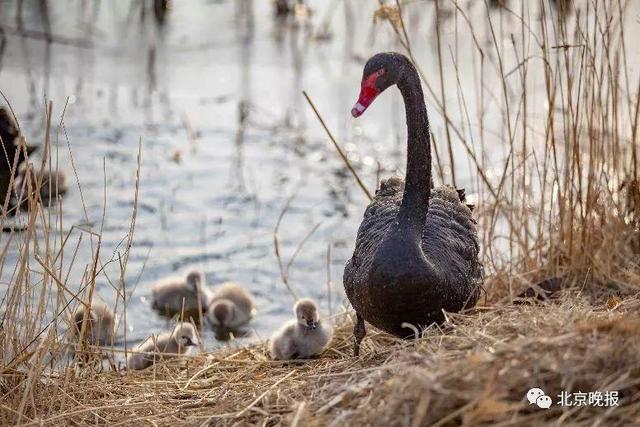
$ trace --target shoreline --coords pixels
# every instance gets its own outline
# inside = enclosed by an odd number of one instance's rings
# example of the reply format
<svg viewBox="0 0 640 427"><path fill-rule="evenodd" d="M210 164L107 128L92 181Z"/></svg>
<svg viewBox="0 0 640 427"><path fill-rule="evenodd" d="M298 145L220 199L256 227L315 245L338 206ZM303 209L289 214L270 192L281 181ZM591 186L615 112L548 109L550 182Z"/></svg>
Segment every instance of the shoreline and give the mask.
<svg viewBox="0 0 640 427"><path fill-rule="evenodd" d="M34 408L25 409L21 418L6 406L1 411L4 424L25 424L66 425L70 423L135 424L143 421L155 425L233 425L237 423L299 425L355 425L363 424L406 425L446 425L492 423L515 425L551 422L561 418L568 422L605 422L609 425L624 423L640 417L640 341L640 318L635 314L640 306L638 295L622 299L609 309L612 301L588 302L589 297L568 289L558 300L533 305L500 305L476 308L468 314L453 314L445 325L430 328L420 340L400 340L372 328L364 341L360 358L352 357L351 322L348 316L337 326L332 344L319 358L287 362L270 361L264 343L233 350L227 349L160 363L143 371L127 372L94 372L88 367L67 370L66 375L37 380L29 389ZM555 403L560 392L605 392L603 388L616 389L620 396L616 409L591 406L561 407ZM550 410L531 407L525 399L530 387L539 387L548 392L554 402ZM18 404L21 396L14 396L10 403ZM5 373L5 388L9 378L16 374Z"/></svg>

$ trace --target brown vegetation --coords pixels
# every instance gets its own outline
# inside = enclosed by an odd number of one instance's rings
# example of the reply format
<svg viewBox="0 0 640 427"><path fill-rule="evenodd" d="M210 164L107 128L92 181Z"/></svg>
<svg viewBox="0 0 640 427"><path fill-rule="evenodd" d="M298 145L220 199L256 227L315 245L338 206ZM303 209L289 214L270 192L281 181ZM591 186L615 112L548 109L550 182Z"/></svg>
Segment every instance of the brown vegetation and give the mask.
<svg viewBox="0 0 640 427"><path fill-rule="evenodd" d="M0 423L62 425L74 424L229 425L257 424L328 425L449 425L468 424L535 425L546 422L569 422L573 424L630 425L640 421L640 302L638 298L640 246L637 147L640 83L628 70L624 34L625 1L583 2L578 24L570 27L541 1L541 22L523 18L525 11L507 11L520 26L507 47L489 20L487 26L494 45L487 47L476 42L471 53L477 60L478 120L473 125L485 130L485 113L491 99L501 114L507 157L490 177L482 149L497 140L483 131L480 142L466 137L471 124L463 94L459 106L444 105L427 76L422 80L436 107L430 113L446 126L446 139L434 144L440 181L451 181L442 171L455 166L452 145L461 144L468 156L477 180L479 227L488 279L480 305L468 313L451 315L443 326L430 328L418 341L401 341L373 330L363 342L362 357L351 357L351 321L347 314L338 319L333 345L318 359L288 363L270 361L264 345L200 355L161 364L141 372L127 372L117 367L115 348L103 349L112 365L106 370L97 349L84 341L77 345L74 360L64 358L68 345L57 331L69 306L91 303L97 275L101 274L100 233L73 228L65 233L34 199L24 233L5 234L0 249L0 266L13 270L11 285L2 300L0 402ZM524 397L530 387L541 387L557 401L559 392L619 391L618 407L559 407L543 410L530 406ZM80 291L67 287L66 272L75 255L71 235L92 239L93 263L87 266ZM126 307L131 284L124 284L128 250L134 239L136 209L123 252L109 261L119 265L121 277L109 279L120 296L119 313ZM407 55L414 56L398 3L396 12L386 9L376 15L379 26L390 24ZM533 107L527 97L533 73L542 82L547 114L533 120L526 110ZM538 304L516 304L518 294L529 288L545 291L545 278L558 285ZM7 247L17 240L22 253L16 265L4 265ZM52 323L45 321L45 302L53 300L59 314ZM455 12L476 38L475 29L455 1L450 3ZM520 59L516 68L507 70L502 58L507 50ZM461 82L450 77L445 84L454 87ZM402 7L422 7L418 1ZM460 118L450 112L459 107Z"/></svg>
<svg viewBox="0 0 640 427"><path fill-rule="evenodd" d="M514 425L534 425L563 419L575 423L612 425L634 423L640 413L640 338L640 299L624 299L612 310L603 305L593 305L580 292L570 291L556 303L480 308L466 315L455 315L442 329L432 328L418 342L401 341L382 333L372 333L363 343L363 356L352 358L351 323L347 318L337 331L332 346L318 359L286 363L271 361L264 345L192 357L184 361L161 364L142 372L100 372L90 368L72 369L63 374L40 374L27 390L24 386L31 376L26 372L3 372L3 424L35 424L41 422L45 425L102 424L200 425L209 422L215 425L269 425L278 423L304 425L436 425L495 423ZM619 406L607 408L591 406L543 410L530 406L524 397L530 387L541 387L556 401L560 392L617 390L620 394Z"/></svg>

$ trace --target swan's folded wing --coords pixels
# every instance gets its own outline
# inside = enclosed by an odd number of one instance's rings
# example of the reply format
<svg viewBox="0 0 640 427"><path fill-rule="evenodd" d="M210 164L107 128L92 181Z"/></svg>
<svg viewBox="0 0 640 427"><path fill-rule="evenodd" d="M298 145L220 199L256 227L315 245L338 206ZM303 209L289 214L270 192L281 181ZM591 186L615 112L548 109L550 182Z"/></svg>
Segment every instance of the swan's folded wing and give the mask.
<svg viewBox="0 0 640 427"><path fill-rule="evenodd" d="M433 261L442 271L444 277L448 277L450 281L459 285L451 289L455 292L459 292L463 295L477 295L479 286L483 279L483 268L478 260L479 250L476 227L468 207L461 202L455 189L448 187L442 187L432 191L432 196L422 239L422 246L426 257Z"/></svg>
<svg viewBox="0 0 640 427"><path fill-rule="evenodd" d="M404 189L404 183L401 179L393 177L382 182L373 200L365 210L363 220L358 230L353 256L345 267L343 281L349 294L348 288L361 281L365 280L376 251L396 218L402 198L402 193Z"/></svg>

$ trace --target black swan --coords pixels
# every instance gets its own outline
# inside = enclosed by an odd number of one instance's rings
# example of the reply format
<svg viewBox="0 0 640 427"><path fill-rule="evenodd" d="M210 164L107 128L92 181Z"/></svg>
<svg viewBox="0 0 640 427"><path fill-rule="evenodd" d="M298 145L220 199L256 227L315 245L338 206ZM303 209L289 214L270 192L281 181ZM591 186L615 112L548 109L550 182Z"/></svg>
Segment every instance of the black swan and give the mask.
<svg viewBox="0 0 640 427"><path fill-rule="evenodd" d="M24 145L25 149L21 149L18 143L19 130L11 114L4 108L0 108L0 138L2 142L0 149L0 206L4 203L7 193L11 193L9 215L15 215L17 205L26 210L28 208L29 194L28 189L36 186L36 177L40 173L40 199L44 206L49 206L59 198L66 194L68 189L66 175L61 171L55 170L51 171L47 168L41 172L36 168L27 164L27 158L37 150L38 146ZM14 170L13 185L11 188L11 174ZM14 169L14 159L17 159L17 164ZM31 195L35 198L35 192Z"/></svg>
<svg viewBox="0 0 640 427"><path fill-rule="evenodd" d="M33 166L23 163L18 170L18 174L15 180L14 192L15 200L13 200L13 204L22 206L21 208L27 210L29 205L29 193L35 199L36 193L33 189L36 186L38 175L41 174L41 178L39 190L39 198L43 206L48 207L55 205L58 198L62 198L68 192L68 188L66 174L59 170L54 170L50 171L46 169L39 173ZM30 193L29 188L33 190Z"/></svg>
<svg viewBox="0 0 640 427"><path fill-rule="evenodd" d="M410 338L416 335L409 324L419 329L444 321L443 311L456 312L476 304L484 274L482 266L478 259L479 248L475 224L469 207L464 204L464 191L446 187L432 189L430 135L427 113L419 77L415 68L408 58L398 53L379 53L369 59L364 69L359 99L352 110L353 117L359 117L379 94L392 85L397 85L404 99L408 132L406 182L398 178L391 178L382 182L373 200L367 208L358 231L354 253L346 265L343 280L346 293L357 314L354 336L355 340L354 354L358 356L360 343L365 334L365 320L378 328L402 338Z"/></svg>
<svg viewBox="0 0 640 427"><path fill-rule="evenodd" d="M13 169L17 175L20 165L26 160L26 156L34 152L37 147L29 146L26 147L26 154L24 150L20 150L17 144L17 140L19 135L19 130L10 113L4 108L0 108L0 202L0 207L4 204L7 194L10 190L11 173ZM16 159L16 153L18 151L17 164L14 169L14 159Z"/></svg>

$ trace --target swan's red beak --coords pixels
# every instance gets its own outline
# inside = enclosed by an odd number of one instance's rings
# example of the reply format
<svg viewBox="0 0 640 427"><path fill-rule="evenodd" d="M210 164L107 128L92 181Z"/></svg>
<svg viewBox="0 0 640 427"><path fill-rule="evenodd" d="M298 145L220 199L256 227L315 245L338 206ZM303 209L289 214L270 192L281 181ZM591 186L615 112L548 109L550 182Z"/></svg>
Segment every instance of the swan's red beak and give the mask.
<svg viewBox="0 0 640 427"><path fill-rule="evenodd" d="M363 113L380 93L377 87L376 82L378 78L382 73L380 69L378 72L373 73L363 80L361 86L361 91L358 100L351 111L352 116L357 118Z"/></svg>

